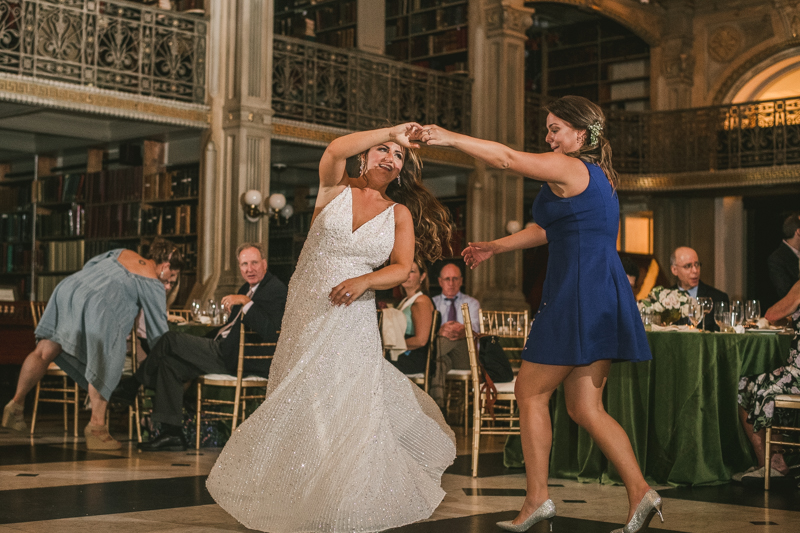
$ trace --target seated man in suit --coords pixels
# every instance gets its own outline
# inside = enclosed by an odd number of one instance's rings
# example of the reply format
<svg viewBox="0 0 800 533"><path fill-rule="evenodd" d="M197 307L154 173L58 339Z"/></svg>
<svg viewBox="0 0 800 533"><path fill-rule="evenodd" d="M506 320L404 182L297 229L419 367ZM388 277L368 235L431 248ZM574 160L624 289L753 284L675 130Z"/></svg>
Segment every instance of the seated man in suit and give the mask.
<svg viewBox="0 0 800 533"><path fill-rule="evenodd" d="M453 263L448 263L441 268L438 280L443 292L432 298L434 306L440 313L442 324L437 333L437 348L435 378L431 383L430 394L440 407L444 405L444 394L445 378L448 371L452 369L469 370L470 364L466 338L466 332L461 307L463 303L468 303L473 328L479 328L479 314L480 304L476 299L460 292L463 281L462 271L459 266Z"/></svg>
<svg viewBox="0 0 800 533"><path fill-rule="evenodd" d="M186 443L181 430L184 383L204 374L236 374L237 369L241 323L256 332L263 342L275 342L280 328L287 297L287 286L268 272L262 246L256 243L244 243L236 250L240 271L246 282L237 293L223 297L221 303L230 312L230 318L212 340L183 333L169 332L162 336L132 378L122 381L113 398L131 404L140 384L155 390L152 420L161 423L162 434L152 441L140 444L139 448L144 451L168 450L173 451L186 450ZM244 371L246 375L257 374L267 378L271 360L245 360Z"/></svg>
<svg viewBox="0 0 800 533"><path fill-rule="evenodd" d="M693 298L710 297L715 304L721 301L729 302L727 294L700 281L701 265L696 251L688 247L679 247L670 255L670 266L672 274L678 279L677 284L671 288L688 292ZM718 326L714 320L713 311L704 317L706 331L719 331Z"/></svg>
<svg viewBox="0 0 800 533"><path fill-rule="evenodd" d="M775 290L777 299L784 298L800 276L800 213L796 212L786 218L783 224L784 239L781 244L768 258L768 266L770 279Z"/></svg>

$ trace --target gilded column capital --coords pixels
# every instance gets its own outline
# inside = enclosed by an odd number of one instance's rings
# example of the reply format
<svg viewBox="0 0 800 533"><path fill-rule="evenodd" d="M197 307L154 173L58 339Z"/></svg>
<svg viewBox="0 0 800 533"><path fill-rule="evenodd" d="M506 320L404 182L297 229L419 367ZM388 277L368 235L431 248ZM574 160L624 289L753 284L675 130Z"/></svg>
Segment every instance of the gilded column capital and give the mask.
<svg viewBox="0 0 800 533"><path fill-rule="evenodd" d="M487 36L492 36L499 33L511 34L522 39L527 39L525 32L533 23L532 15L535 11L534 9L526 8L510 4L506 2L501 3L487 7L485 11L485 16Z"/></svg>

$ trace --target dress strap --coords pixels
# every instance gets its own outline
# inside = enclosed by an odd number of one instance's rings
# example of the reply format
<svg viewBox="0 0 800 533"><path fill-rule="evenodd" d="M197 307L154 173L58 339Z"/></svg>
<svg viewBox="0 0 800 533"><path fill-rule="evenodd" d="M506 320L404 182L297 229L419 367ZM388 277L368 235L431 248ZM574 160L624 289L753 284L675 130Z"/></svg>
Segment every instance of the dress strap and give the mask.
<svg viewBox="0 0 800 533"><path fill-rule="evenodd" d="M423 294L421 291L419 291L413 295L402 300L398 306L398 309L401 311L409 307L414 303L417 298Z"/></svg>

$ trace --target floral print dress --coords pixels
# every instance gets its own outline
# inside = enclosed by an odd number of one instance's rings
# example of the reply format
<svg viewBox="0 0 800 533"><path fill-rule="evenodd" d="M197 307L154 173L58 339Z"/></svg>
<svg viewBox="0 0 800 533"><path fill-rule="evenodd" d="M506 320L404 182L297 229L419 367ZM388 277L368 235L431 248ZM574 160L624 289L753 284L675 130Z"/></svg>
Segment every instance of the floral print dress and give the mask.
<svg viewBox="0 0 800 533"><path fill-rule="evenodd" d="M757 375L742 377L739 383L738 402L748 414L747 421L753 425L754 433L763 428L775 425L791 425L794 417L792 412L786 409L775 411L775 397L782 394L800 394L800 332L795 324L796 332L786 365L777 368L771 372Z"/></svg>

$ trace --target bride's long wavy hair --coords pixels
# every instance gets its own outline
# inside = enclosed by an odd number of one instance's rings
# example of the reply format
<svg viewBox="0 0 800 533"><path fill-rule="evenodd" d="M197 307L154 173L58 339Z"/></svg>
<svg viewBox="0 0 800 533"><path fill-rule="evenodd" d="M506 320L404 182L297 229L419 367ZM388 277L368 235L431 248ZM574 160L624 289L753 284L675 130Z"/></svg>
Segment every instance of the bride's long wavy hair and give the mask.
<svg viewBox="0 0 800 533"><path fill-rule="evenodd" d="M386 193L394 201L406 206L412 215L416 244L415 255L425 261L431 263L441 258L444 254L444 248L449 246L452 233L452 222L449 210L443 206L423 184L421 179L422 167L422 162L416 150L406 148L404 163L399 175L388 187ZM362 162L360 172L362 176L366 171L364 163L368 150L358 155L358 160Z"/></svg>

